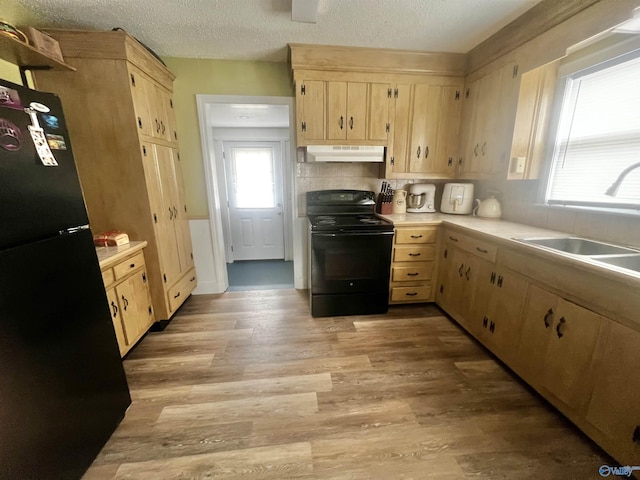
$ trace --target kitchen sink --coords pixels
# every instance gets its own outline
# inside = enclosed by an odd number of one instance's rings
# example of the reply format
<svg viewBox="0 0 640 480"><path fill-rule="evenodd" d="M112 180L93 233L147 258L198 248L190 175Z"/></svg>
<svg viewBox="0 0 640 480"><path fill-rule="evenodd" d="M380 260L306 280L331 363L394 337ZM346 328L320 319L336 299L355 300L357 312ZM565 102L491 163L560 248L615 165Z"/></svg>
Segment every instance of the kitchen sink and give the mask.
<svg viewBox="0 0 640 480"><path fill-rule="evenodd" d="M529 244L570 254L586 256L615 255L621 255L640 254L638 250L576 237L541 237L539 238L514 238L517 240Z"/></svg>
<svg viewBox="0 0 640 480"><path fill-rule="evenodd" d="M634 254L636 255L631 255L604 257L593 258L594 261L600 262L614 266L638 272L640 272L640 254Z"/></svg>

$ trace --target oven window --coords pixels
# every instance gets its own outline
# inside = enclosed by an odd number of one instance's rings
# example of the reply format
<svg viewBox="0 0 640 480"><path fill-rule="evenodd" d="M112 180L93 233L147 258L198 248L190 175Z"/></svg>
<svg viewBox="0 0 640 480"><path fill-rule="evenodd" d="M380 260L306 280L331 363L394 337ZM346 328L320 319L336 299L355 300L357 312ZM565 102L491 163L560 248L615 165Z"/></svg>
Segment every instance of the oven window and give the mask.
<svg viewBox="0 0 640 480"><path fill-rule="evenodd" d="M332 236L312 235L312 242L311 283L313 293L331 293L362 292L370 290L384 290L388 288L391 253L392 235L340 235Z"/></svg>
<svg viewBox="0 0 640 480"><path fill-rule="evenodd" d="M365 278L375 278L379 269L376 252L367 250L355 252L352 250L343 250L338 249L327 251L324 258L325 268L324 268L326 280L353 280Z"/></svg>

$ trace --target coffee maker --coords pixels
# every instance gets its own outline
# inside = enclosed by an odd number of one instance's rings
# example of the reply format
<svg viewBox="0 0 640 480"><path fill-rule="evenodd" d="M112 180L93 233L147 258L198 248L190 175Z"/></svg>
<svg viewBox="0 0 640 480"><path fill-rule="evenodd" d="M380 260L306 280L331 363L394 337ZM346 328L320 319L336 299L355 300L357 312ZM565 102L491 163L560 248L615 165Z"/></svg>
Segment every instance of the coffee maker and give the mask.
<svg viewBox="0 0 640 480"><path fill-rule="evenodd" d="M430 184L416 183L409 186L406 201L407 207L406 211L409 213L430 213L435 212L435 184Z"/></svg>

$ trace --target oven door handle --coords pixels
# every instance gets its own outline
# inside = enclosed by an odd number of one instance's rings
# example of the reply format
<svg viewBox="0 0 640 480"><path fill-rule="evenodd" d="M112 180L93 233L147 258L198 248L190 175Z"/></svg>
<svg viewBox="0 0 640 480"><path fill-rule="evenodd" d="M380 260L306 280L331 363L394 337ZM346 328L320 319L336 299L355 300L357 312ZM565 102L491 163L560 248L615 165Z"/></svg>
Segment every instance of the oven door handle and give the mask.
<svg viewBox="0 0 640 480"><path fill-rule="evenodd" d="M373 236L388 235L392 235L395 233L392 231L380 231L376 232L350 232L328 233L323 233L313 232L311 235L321 237L327 237L350 236Z"/></svg>

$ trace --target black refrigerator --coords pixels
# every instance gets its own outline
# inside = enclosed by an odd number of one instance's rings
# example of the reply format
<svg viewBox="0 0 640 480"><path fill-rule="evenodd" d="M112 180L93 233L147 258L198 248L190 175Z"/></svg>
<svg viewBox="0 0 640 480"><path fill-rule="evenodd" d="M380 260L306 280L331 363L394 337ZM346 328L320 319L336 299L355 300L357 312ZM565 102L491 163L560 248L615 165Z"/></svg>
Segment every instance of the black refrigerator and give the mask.
<svg viewBox="0 0 640 480"><path fill-rule="evenodd" d="M118 425L131 401L114 331L84 202L60 100L56 95L32 90L0 79L0 477L13 479L80 478Z"/></svg>

